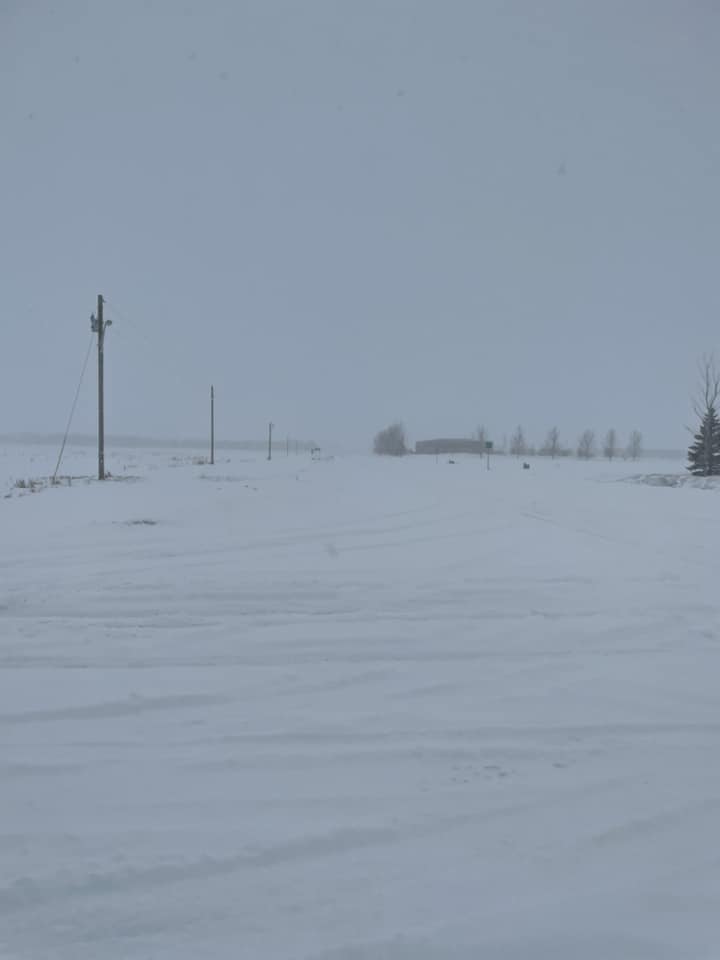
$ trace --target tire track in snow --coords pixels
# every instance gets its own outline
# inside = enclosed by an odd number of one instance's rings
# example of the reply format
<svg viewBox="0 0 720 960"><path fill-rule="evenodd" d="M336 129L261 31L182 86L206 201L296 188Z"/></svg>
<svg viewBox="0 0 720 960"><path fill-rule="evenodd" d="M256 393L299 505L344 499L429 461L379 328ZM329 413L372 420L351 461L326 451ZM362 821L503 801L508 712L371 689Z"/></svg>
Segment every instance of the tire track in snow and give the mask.
<svg viewBox="0 0 720 960"><path fill-rule="evenodd" d="M10 726L19 724L91 719L120 718L148 712L167 711L190 708L204 708L233 702L233 698L227 696L203 694L187 694L161 697L133 697L127 700L52 709L0 714L0 725Z"/></svg>
<svg viewBox="0 0 720 960"><path fill-rule="evenodd" d="M20 911L71 900L77 897L96 898L159 888L195 880L208 880L249 870L267 869L295 862L301 863L329 857L342 856L363 848L379 848L409 842L419 842L471 826L503 821L536 810L540 801L554 805L558 800L564 803L573 802L587 795L596 796L605 790L615 791L625 780L621 778L598 784L587 784L576 790L482 810L392 827L343 828L321 834L308 835L271 846L222 857L205 856L197 860L123 869L89 872L81 877L72 878L64 874L39 880L22 876L0 890L0 917Z"/></svg>

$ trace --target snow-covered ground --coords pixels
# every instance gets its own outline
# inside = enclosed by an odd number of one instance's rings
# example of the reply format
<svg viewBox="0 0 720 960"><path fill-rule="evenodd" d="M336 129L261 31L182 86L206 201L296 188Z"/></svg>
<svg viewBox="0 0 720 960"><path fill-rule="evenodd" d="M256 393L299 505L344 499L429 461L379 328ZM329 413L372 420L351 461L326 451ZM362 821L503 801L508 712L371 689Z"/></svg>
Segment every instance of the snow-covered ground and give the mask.
<svg viewBox="0 0 720 960"><path fill-rule="evenodd" d="M530 471L498 457L489 473L480 461L279 458L271 462L221 451L216 467L193 464L189 453L118 450L108 458L111 471L138 478L22 492L11 481L52 473L54 449L0 447L0 521L0 957L40 960L460 960L664 960L709 960L720 956L720 697L720 490L616 481L639 474L682 474L682 464L534 462ZM93 450L73 450L62 472L92 472Z"/></svg>

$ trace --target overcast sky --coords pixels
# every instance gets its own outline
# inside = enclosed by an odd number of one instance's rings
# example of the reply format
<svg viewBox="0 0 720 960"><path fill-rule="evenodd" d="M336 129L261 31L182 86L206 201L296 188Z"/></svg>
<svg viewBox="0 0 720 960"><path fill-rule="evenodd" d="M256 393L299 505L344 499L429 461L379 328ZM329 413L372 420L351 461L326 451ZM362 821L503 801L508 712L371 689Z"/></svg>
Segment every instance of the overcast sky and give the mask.
<svg viewBox="0 0 720 960"><path fill-rule="evenodd" d="M714 0L515 0L292 0L0 0L0 207L0 432L63 430L90 336L89 316L101 291L114 324L107 336L107 431L152 436L203 435L210 382L218 393L218 433L225 439L261 437L270 417L280 433L363 449L390 419L403 419L413 440L438 435L467 435L482 421L498 440L521 422L535 442L555 423L571 443L584 427L643 430L648 446L684 446L697 355L720 347L720 8ZM89 367L74 427L89 431L95 426L95 369Z"/></svg>

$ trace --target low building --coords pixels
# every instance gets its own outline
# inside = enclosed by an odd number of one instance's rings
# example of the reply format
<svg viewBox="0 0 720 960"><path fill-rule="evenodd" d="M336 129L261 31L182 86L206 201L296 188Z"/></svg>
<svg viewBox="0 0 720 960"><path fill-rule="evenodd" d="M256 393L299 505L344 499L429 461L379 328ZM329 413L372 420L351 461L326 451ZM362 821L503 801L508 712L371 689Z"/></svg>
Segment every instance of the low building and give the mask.
<svg viewBox="0 0 720 960"><path fill-rule="evenodd" d="M440 439L417 441L415 445L415 453L435 455L442 454L458 454L462 453L477 454L484 454L486 451L485 444L479 440L456 438L444 438Z"/></svg>

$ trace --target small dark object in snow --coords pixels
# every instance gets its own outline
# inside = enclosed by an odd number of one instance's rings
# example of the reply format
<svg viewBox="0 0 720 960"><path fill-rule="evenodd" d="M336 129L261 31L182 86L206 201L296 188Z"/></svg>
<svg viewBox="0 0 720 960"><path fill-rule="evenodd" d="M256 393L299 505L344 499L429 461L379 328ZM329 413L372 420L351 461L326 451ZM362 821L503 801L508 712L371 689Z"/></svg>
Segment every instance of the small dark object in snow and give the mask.
<svg viewBox="0 0 720 960"><path fill-rule="evenodd" d="M523 462L523 469L525 470L529 470L530 468L530 464L527 462Z"/></svg>
<svg viewBox="0 0 720 960"><path fill-rule="evenodd" d="M455 461L453 459L449 459L448 462L450 464L455 464Z"/></svg>

